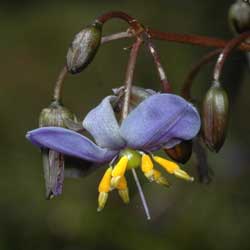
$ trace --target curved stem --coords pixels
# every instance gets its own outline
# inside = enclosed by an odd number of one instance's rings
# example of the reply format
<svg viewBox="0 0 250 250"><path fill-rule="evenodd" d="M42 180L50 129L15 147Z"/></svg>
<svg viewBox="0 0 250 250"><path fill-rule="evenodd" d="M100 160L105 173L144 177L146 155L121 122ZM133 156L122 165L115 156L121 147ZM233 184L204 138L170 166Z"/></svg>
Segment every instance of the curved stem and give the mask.
<svg viewBox="0 0 250 250"><path fill-rule="evenodd" d="M245 32L236 37L229 42L228 43L223 50L220 55L216 63L214 70L213 76L214 82L218 83L220 79L221 73L226 60L228 57L237 46L249 37L250 37L250 32Z"/></svg>
<svg viewBox="0 0 250 250"><path fill-rule="evenodd" d="M58 76L57 80L55 84L53 98L54 101L59 102L61 101L61 96L63 84L64 81L68 72L67 68L65 65L60 72Z"/></svg>
<svg viewBox="0 0 250 250"><path fill-rule="evenodd" d="M217 56L220 52L221 54L222 49L218 49L211 52L210 52L201 58L197 63L193 65L186 78L184 81L183 86L181 92L181 94L185 99L190 100L192 99L191 94L191 89L195 78L200 71L202 67L212 61L216 55Z"/></svg>
<svg viewBox="0 0 250 250"><path fill-rule="evenodd" d="M203 36L196 35L182 34L166 32L163 32L151 29L148 29L148 32L152 38L153 39L163 40L166 41L182 43L196 45L206 47L224 48L227 45L228 41L221 39L214 38ZM246 51L250 51L250 44L241 44L238 48L239 50Z"/></svg>
<svg viewBox="0 0 250 250"><path fill-rule="evenodd" d="M134 73L136 63L139 50L143 41L139 38L137 38L131 49L129 60L127 66L125 81L124 85L125 87L125 92L123 105L122 112L122 120L124 120L127 116L129 112L129 104L131 93L132 84ZM138 190L142 203L147 219L150 220L151 218L149 210L143 191L135 169L132 169L133 176L138 189Z"/></svg>
<svg viewBox="0 0 250 250"><path fill-rule="evenodd" d="M158 52L157 51L155 46L150 38L150 37L146 31L143 35L143 41L145 42L148 49L153 58L154 62L156 66L157 71L162 85L163 91L164 93L168 93L171 92L171 87L170 83L167 78L165 71L160 61L160 57Z"/></svg>
<svg viewBox="0 0 250 250"><path fill-rule="evenodd" d="M132 27L135 32L138 33L143 30L143 28L139 22L134 18L127 14L127 13L119 11L112 11L107 13L106 13L96 19L96 21L101 23L103 24L109 20L114 18L118 18L122 20L123 20L128 23L130 27Z"/></svg>

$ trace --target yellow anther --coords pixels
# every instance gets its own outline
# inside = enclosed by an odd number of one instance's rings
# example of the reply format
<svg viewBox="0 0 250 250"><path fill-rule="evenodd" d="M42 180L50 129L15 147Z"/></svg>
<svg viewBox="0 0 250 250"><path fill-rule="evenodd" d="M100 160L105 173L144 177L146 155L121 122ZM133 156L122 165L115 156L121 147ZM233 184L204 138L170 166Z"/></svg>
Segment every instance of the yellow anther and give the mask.
<svg viewBox="0 0 250 250"><path fill-rule="evenodd" d="M119 195L122 199L124 203L129 203L129 194L127 184L126 178L124 176L122 177L121 178L117 186L118 191Z"/></svg>
<svg viewBox="0 0 250 250"><path fill-rule="evenodd" d="M151 181L155 180L154 179L153 175L154 175L153 163L149 155L143 154L141 161L141 169L145 176Z"/></svg>
<svg viewBox="0 0 250 250"><path fill-rule="evenodd" d="M124 176L128 162L128 158L125 156L123 156L115 166L112 172L112 177L123 176Z"/></svg>
<svg viewBox="0 0 250 250"><path fill-rule="evenodd" d="M127 188L127 182L125 176L121 177L121 178L116 188L119 190L122 190Z"/></svg>
<svg viewBox="0 0 250 250"><path fill-rule="evenodd" d="M128 162L128 158L125 156L123 156L115 166L112 172L111 185L113 187L117 187L117 186L119 183L121 178L124 176Z"/></svg>
<svg viewBox="0 0 250 250"><path fill-rule="evenodd" d="M170 185L166 178L162 176L162 175L160 171L154 169L154 180L155 180L157 184L163 185L169 187Z"/></svg>
<svg viewBox="0 0 250 250"><path fill-rule="evenodd" d="M153 163L149 155L143 154L141 161L141 168L144 174L145 173L146 173L152 170L153 168Z"/></svg>
<svg viewBox="0 0 250 250"><path fill-rule="evenodd" d="M180 169L176 170L174 174L176 174L174 175L185 180L192 182L194 181L194 178L187 174L184 170Z"/></svg>
<svg viewBox="0 0 250 250"><path fill-rule="evenodd" d="M100 212L104 207L107 201L108 197L108 193L106 192L100 192L98 198L98 207L97 211Z"/></svg>
<svg viewBox="0 0 250 250"><path fill-rule="evenodd" d="M119 195L123 201L124 203L128 204L130 200L129 198L129 194L128 189L123 189L125 190L118 190Z"/></svg>
<svg viewBox="0 0 250 250"><path fill-rule="evenodd" d="M171 174L174 174L175 170L179 169L179 166L175 163L171 161L165 159L157 156L154 156L153 159L168 172Z"/></svg>
<svg viewBox="0 0 250 250"><path fill-rule="evenodd" d="M153 159L168 172L168 173L173 174L177 177L181 178L188 181L193 181L194 179L194 178L190 176L183 170L179 167L179 165L174 162L170 161L160 157L156 156L154 156Z"/></svg>
<svg viewBox="0 0 250 250"><path fill-rule="evenodd" d="M110 185L112 173L112 167L109 167L106 171L104 175L99 184L98 190L100 193L103 192L109 192L110 190Z"/></svg>

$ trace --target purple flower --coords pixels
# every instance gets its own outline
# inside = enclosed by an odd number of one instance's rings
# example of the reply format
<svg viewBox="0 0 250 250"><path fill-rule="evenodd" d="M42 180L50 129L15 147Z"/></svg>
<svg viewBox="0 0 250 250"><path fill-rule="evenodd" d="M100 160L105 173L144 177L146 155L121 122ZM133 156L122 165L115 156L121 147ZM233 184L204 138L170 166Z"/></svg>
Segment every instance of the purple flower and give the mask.
<svg viewBox="0 0 250 250"><path fill-rule="evenodd" d="M99 211L103 208L105 204L110 190L117 188L120 195L124 202L129 202L128 190L125 175L126 170L140 166L146 177L151 181L155 181L160 184L167 185L168 183L158 170L154 169L153 165L153 161L157 163L161 166L168 172L186 180L192 181L193 179L175 163L152 154L152 152L161 149L162 147L171 148L177 144L184 140L189 140L195 137L199 131L200 127L200 118L196 109L188 102L179 96L171 94L161 94L157 93L149 97L138 105L127 117L120 125L113 110L112 103L116 101L117 96L108 96L95 108L88 113L83 122L83 126L91 135L94 139L95 143L83 135L67 129L56 127L46 127L33 130L27 133L27 138L34 144L39 147L52 149L57 152L101 164L111 162L109 167L106 171L99 185Z"/></svg>

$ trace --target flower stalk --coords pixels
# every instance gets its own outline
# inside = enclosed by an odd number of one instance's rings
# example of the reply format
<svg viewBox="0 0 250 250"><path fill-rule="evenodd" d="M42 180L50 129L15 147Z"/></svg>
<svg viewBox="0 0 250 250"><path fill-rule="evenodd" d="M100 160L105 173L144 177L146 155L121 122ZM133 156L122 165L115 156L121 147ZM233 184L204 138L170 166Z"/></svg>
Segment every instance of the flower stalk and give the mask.
<svg viewBox="0 0 250 250"><path fill-rule="evenodd" d="M128 61L126 73L124 87L125 85L125 92L123 105L122 112L122 120L124 120L128 115L129 109L129 105L131 94L132 85L135 67L139 50L141 46L142 42L142 40L138 37L132 47L130 54L129 61ZM149 210L140 182L136 172L134 168L131 169L131 170L137 187L147 219L150 220L151 216Z"/></svg>

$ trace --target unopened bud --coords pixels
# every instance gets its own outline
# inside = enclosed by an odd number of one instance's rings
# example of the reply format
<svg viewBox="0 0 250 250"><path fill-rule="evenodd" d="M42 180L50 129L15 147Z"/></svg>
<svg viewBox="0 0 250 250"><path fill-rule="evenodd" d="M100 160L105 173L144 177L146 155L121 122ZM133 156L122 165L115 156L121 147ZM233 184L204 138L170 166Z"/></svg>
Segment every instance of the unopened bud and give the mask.
<svg viewBox="0 0 250 250"><path fill-rule="evenodd" d="M183 141L179 144L178 144L172 148L168 149L164 149L165 152L170 158L179 163L185 164L190 158L192 154L192 141Z"/></svg>
<svg viewBox="0 0 250 250"><path fill-rule="evenodd" d="M134 109L143 101L152 95L157 93L155 91L151 89L147 89L140 87L136 86L132 86L131 90L131 94L129 104L129 110L130 112ZM126 90L125 89L124 87L119 87L121 88L114 88L113 91L114 94L119 97L124 95ZM119 102L117 106L118 106L118 110L122 110L122 106L123 102ZM117 107L116 108L117 110Z"/></svg>
<svg viewBox="0 0 250 250"><path fill-rule="evenodd" d="M68 71L72 73L73 74L81 72L93 59L99 47L101 42L102 32L102 26L103 25L98 22L94 22L94 23L84 28L83 30L76 34L74 39L67 53L67 65Z"/></svg>
<svg viewBox="0 0 250 250"><path fill-rule="evenodd" d="M238 0L230 7L229 12L229 21L231 28L235 34L239 34L250 30L250 5L249 1L245 0Z"/></svg>
<svg viewBox="0 0 250 250"><path fill-rule="evenodd" d="M62 192L64 177L64 169L65 165L64 160L64 156L59 153L49 149L42 149L43 165L46 193L46 198L51 199L56 196L59 196ZM39 119L39 126L42 127L51 126L62 127L66 127L66 120L72 120L76 121L76 116L66 108L62 106L62 105L55 101L56 102L52 102L48 108L45 108L41 111Z"/></svg>
<svg viewBox="0 0 250 250"><path fill-rule="evenodd" d="M40 114L39 121L39 126L42 127L50 126L63 127L67 128L67 121L70 120L77 121L77 119L75 115L68 109L57 102L52 102L49 107L43 109Z"/></svg>
<svg viewBox="0 0 250 250"><path fill-rule="evenodd" d="M227 94L223 88L218 85L220 84L214 84L208 91L205 98L203 102L203 113L202 118L203 122L202 127L202 132L203 138L206 144L211 151L219 152L224 143L226 135L228 122L228 99Z"/></svg>

